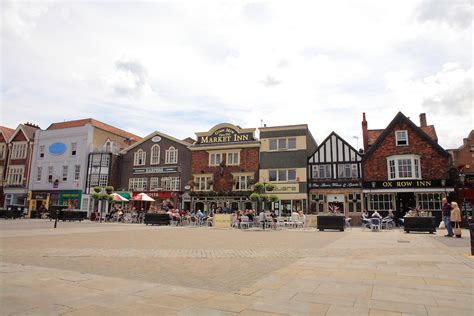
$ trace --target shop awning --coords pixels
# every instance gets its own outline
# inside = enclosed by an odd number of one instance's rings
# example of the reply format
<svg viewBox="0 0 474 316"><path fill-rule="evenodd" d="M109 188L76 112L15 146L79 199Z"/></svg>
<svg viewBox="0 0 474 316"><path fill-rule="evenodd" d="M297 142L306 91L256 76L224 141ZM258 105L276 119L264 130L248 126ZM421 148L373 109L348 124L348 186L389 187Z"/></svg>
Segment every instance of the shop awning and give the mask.
<svg viewBox="0 0 474 316"><path fill-rule="evenodd" d="M115 202L127 202L130 201L121 195L116 193L115 193L110 194L112 195L112 200Z"/></svg>
<svg viewBox="0 0 474 316"><path fill-rule="evenodd" d="M116 194L117 194L128 200L130 200L131 196L131 194L127 192L116 192Z"/></svg>

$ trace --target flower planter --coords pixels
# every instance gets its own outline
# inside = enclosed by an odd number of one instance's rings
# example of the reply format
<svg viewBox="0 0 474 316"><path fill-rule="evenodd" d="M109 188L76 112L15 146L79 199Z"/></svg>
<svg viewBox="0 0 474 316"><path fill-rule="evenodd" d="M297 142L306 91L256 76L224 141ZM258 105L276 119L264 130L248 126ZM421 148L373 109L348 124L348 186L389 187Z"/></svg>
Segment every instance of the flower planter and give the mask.
<svg viewBox="0 0 474 316"><path fill-rule="evenodd" d="M321 231L323 231L326 229L331 229L335 230L344 231L345 225L345 217L343 216L334 216L318 215L317 218L317 229Z"/></svg>
<svg viewBox="0 0 474 316"><path fill-rule="evenodd" d="M145 214L144 223L147 225L169 225L170 223L170 219L168 214L146 213L148 214Z"/></svg>
<svg viewBox="0 0 474 316"><path fill-rule="evenodd" d="M436 230L436 224L435 217L433 216L420 216L416 217L405 217L404 220L404 231L408 233L411 231L430 232L428 233L432 234L437 231Z"/></svg>

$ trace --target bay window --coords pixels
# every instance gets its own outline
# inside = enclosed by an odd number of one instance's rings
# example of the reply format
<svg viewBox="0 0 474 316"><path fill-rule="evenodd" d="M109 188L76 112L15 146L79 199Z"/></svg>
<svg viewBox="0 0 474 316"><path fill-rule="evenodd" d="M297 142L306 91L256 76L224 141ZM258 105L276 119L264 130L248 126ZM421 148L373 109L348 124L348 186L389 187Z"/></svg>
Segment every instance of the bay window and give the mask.
<svg viewBox="0 0 474 316"><path fill-rule="evenodd" d="M389 180L412 179L421 179L420 158L418 155L395 155L387 158L387 172Z"/></svg>

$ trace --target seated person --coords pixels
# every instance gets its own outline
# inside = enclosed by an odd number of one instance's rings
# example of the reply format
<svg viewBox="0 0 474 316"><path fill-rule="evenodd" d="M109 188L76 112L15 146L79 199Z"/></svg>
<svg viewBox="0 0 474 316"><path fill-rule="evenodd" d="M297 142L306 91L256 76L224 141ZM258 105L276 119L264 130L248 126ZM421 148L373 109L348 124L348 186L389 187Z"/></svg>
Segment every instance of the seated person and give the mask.
<svg viewBox="0 0 474 316"><path fill-rule="evenodd" d="M201 220L205 217L204 216L203 212L199 209L197 213L196 212L196 217L200 220Z"/></svg>
<svg viewBox="0 0 474 316"><path fill-rule="evenodd" d="M366 209L364 209L361 215L362 224L363 226L367 226L370 225L370 220L369 215Z"/></svg>
<svg viewBox="0 0 474 316"><path fill-rule="evenodd" d="M374 218L376 218L381 219L382 217L378 212L378 210L375 210L371 217Z"/></svg>
<svg viewBox="0 0 474 316"><path fill-rule="evenodd" d="M394 219L394 215L392 210L390 209L389 208L388 215L382 219L387 220L392 220Z"/></svg>

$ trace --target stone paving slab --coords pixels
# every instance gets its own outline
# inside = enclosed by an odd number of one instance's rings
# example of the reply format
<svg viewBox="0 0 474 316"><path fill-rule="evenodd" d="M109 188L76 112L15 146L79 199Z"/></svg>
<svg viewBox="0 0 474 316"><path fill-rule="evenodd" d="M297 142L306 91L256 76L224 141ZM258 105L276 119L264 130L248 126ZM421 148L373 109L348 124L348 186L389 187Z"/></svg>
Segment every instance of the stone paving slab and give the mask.
<svg viewBox="0 0 474 316"><path fill-rule="evenodd" d="M286 230L266 232L201 229L144 227L139 225L112 225L103 227L93 224L64 226L65 234L47 232L32 221L34 228L27 234L28 221L17 221L19 226L16 230L9 227L7 236L0 234L0 315L7 315L294 315L447 315L474 315L474 268L464 240L443 242L436 235L420 234L406 234L399 230L374 233L355 228L345 232L290 231Z"/></svg>

